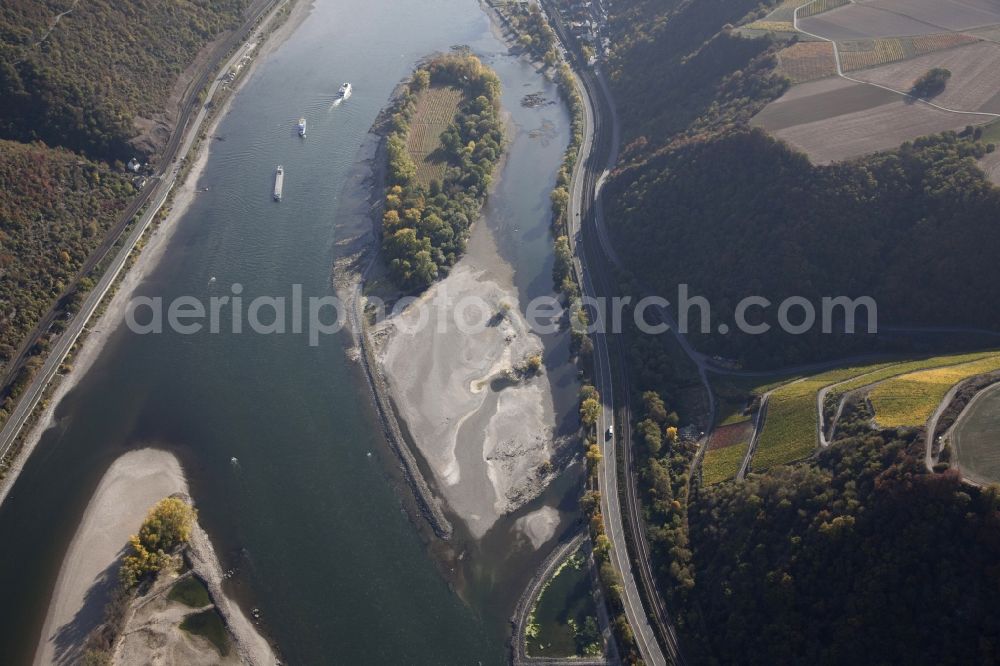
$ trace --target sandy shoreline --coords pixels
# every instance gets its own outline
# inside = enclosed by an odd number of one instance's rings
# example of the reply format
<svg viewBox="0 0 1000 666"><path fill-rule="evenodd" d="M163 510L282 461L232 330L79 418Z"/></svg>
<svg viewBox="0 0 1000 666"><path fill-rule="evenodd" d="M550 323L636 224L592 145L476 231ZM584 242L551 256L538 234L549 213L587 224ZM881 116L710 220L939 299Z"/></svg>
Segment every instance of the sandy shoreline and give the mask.
<svg viewBox="0 0 1000 666"><path fill-rule="evenodd" d="M418 300L396 316L390 316L371 327L379 371L419 453L434 477L435 486L451 510L463 520L474 538L481 538L501 517L513 513L541 494L556 475L542 471L556 453L554 405L547 373L511 380L530 356L543 354L542 341L523 318L511 267L500 255L489 219L489 202L471 228L466 252L446 277L432 285ZM481 299L491 309L480 318L494 318L493 322L471 334L455 324L461 317L454 306L463 299ZM490 195L494 195L508 165L506 149L497 168ZM429 316L430 325L410 331L422 308ZM467 309L464 319L472 323L481 317L476 307ZM512 128L508 114L503 115L509 149ZM537 548L542 529L529 539ZM381 202L382 188L375 184L377 201Z"/></svg>
<svg viewBox="0 0 1000 666"><path fill-rule="evenodd" d="M312 0L288 0L294 3L290 15L259 48L258 54L228 94L223 104L200 131L205 136L192 159L191 167L183 181L174 186L167 216L146 233L144 245L135 253L133 265L125 270L114 293L102 314L88 323L86 338L77 344L77 350L71 360L72 368L67 374L59 376L43 410L32 425L18 454L12 461L6 476L0 482L0 504L3 503L45 431L56 425L55 412L60 402L79 382L88 371L115 331L123 324L127 305L138 286L157 267L177 227L178 222L187 212L197 192L197 185L210 157L212 143L211 138L243 86L252 76L258 64L267 58L288 38L307 16L312 7Z"/></svg>
<svg viewBox="0 0 1000 666"><path fill-rule="evenodd" d="M505 379L530 356L542 353L542 344L522 316L510 272L497 255L491 231L482 220L475 225L467 253L446 278L432 286L417 303L373 328L373 337L379 341L378 358L392 397L448 505L463 518L473 536L480 539L501 516L511 513L539 495L550 479L538 469L554 455L554 423L551 390L545 373L513 382ZM469 297L482 299L490 308L483 318L496 316L499 321L471 334L462 331L454 322L456 301ZM433 324L410 332L421 308L430 312L430 322L447 321L446 331ZM505 306L510 307L505 317L497 316ZM468 314L478 319L474 308Z"/></svg>
<svg viewBox="0 0 1000 666"><path fill-rule="evenodd" d="M137 533L148 510L159 500L175 493L187 493L187 485L178 461L169 453L152 449L143 449L124 454L111 465L91 499L63 561L50 604L34 660L35 665L78 663L86 636L103 621L104 608L117 581L117 564L131 534Z"/></svg>
<svg viewBox="0 0 1000 666"><path fill-rule="evenodd" d="M540 495L557 475L549 467L559 448L552 388L547 373L527 377L518 372L530 356L543 354L543 342L522 317L512 267L501 257L489 220L488 202L471 228L467 251L445 278L435 283L409 308L370 327L367 334L374 346L374 382L387 390L381 401L391 402L410 435L400 446L417 449L433 483L433 495L422 477L411 483L420 502L433 505L440 498L465 523L472 538L481 539L500 518L515 512ZM339 292L350 302L373 286L377 293L386 287L385 269L379 262L378 233L384 188L384 151L380 149L368 160L371 168L364 181L370 186L367 211L351 210L337 265ZM454 321L454 302L465 297L483 299L496 314L505 309L509 314L472 336L452 324L443 332L435 324L415 332L406 330L421 306L429 311L430 321ZM515 527L535 549L553 536L558 520L558 512L541 510L515 522ZM507 166L507 150L496 169L490 197L495 193ZM490 11L490 29L500 42L507 41ZM511 139L510 115L504 111L504 125L510 147ZM377 120L371 134L384 143ZM361 346L365 331L354 331L355 341ZM380 386L372 386L378 404Z"/></svg>
<svg viewBox="0 0 1000 666"><path fill-rule="evenodd" d="M165 451L147 448L128 452L117 459L106 472L90 501L63 561L33 662L38 665L79 663L87 636L104 620L104 608L117 584L117 569L130 535L137 533L149 509L159 500L172 495L188 496L187 482L177 458ZM207 535L201 527L196 525L190 543L190 557L195 572L206 582L213 601L223 617L236 642L236 648L242 662L252 664L273 664L278 661L270 647L236 605L229 600L222 591L222 570Z"/></svg>
<svg viewBox="0 0 1000 666"><path fill-rule="evenodd" d="M112 465L87 508L61 568L48 611L35 663L75 663L73 648L78 648L87 633L78 634L84 625L102 620L104 605L98 582L109 577L108 573L132 533L136 532L150 506L161 498L177 492L187 493L187 483L174 456L161 451L143 450L126 454ZM313 3L306 0L295 0L290 15L267 39L222 104L199 131L206 137L198 146L186 177L175 185L167 216L147 233L144 244L136 254L133 265L124 271L118 286L103 312L87 325L88 336L78 344L70 372L59 378L0 486L0 505L6 498L45 431L57 425L54 413L62 400L87 373L111 337L122 325L128 302L139 285L159 264L176 230L178 221L185 216L197 191L197 185L211 155L211 138L244 84L250 80L257 65L271 55L307 17ZM221 591L221 570L206 536L199 526L192 541L193 553L198 553L207 573L220 572L212 594L235 634L240 652L266 656L250 663L276 663L273 652L238 609ZM135 487L126 487L139 476L144 480Z"/></svg>

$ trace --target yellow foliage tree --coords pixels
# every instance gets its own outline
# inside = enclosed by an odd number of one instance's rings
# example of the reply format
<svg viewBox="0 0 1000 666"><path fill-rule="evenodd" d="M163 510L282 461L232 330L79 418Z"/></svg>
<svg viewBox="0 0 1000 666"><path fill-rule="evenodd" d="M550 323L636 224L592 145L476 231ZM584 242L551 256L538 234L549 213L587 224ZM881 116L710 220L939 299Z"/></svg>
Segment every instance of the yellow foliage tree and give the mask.
<svg viewBox="0 0 1000 666"><path fill-rule="evenodd" d="M586 453L586 457L589 469L595 468L602 460L603 456L598 445L596 444L591 444Z"/></svg>
<svg viewBox="0 0 1000 666"><path fill-rule="evenodd" d="M400 224L400 218L398 212L395 210L387 210L383 216L383 224L384 228L387 233L393 233Z"/></svg>
<svg viewBox="0 0 1000 666"><path fill-rule="evenodd" d="M120 574L123 585L127 588L131 588L147 575L159 571L167 560L170 551L189 540L196 517L196 512L189 504L178 498L169 497L159 501L149 512L138 533L130 537L130 551L123 561Z"/></svg>
<svg viewBox="0 0 1000 666"><path fill-rule="evenodd" d="M595 540L594 551L598 558L603 559L609 554L611 547L610 539L604 534L599 534Z"/></svg>
<svg viewBox="0 0 1000 666"><path fill-rule="evenodd" d="M595 398L587 398L582 401L580 409L581 421L586 427L591 428L595 425L601 409L600 404Z"/></svg>

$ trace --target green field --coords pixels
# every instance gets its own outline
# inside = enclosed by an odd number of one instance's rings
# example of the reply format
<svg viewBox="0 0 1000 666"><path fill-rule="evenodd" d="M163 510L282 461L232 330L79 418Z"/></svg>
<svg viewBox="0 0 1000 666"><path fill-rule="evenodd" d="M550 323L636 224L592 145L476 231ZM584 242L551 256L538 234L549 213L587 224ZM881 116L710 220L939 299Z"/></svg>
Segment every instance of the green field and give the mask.
<svg viewBox="0 0 1000 666"><path fill-rule="evenodd" d="M747 377L716 375L710 375L710 382L717 399L716 427L722 427L748 421L751 417L743 412L747 405L754 396L759 396L776 387L799 378L799 375L785 373L761 376Z"/></svg>
<svg viewBox="0 0 1000 666"><path fill-rule="evenodd" d="M440 136L454 120L463 96L462 91L453 87L441 86L433 86L419 93L414 114L407 138L407 150L417 168L416 180L427 188L432 180L443 181L447 162L439 153L442 148Z"/></svg>
<svg viewBox="0 0 1000 666"><path fill-rule="evenodd" d="M982 141L989 143L1000 144L1000 120L996 120L983 127Z"/></svg>
<svg viewBox="0 0 1000 666"><path fill-rule="evenodd" d="M875 421L883 427L924 426L951 387L968 378L1000 369L1000 353L995 353L985 358L965 363L914 372L889 379L875 387L869 395L875 411Z"/></svg>

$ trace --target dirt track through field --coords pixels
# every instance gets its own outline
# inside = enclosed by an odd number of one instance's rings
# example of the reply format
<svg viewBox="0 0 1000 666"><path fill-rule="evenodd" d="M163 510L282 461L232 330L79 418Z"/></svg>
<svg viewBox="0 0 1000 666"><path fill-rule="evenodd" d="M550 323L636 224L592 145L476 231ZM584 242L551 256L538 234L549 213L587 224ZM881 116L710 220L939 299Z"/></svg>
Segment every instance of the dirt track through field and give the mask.
<svg viewBox="0 0 1000 666"><path fill-rule="evenodd" d="M831 119L847 114L864 111L898 101L898 96L888 91L866 85L847 82L844 86L839 79L828 79L822 81L803 85L798 87L800 95L795 97L784 97L769 105L752 120L753 124L773 132L809 123ZM809 91L816 91L812 95Z"/></svg>
<svg viewBox="0 0 1000 666"><path fill-rule="evenodd" d="M952 74L944 91L933 99L936 104L952 108L974 111L985 110L985 105L995 98L1000 87L1000 45L987 42L982 42L921 56L907 60L877 67L852 74L855 78L901 90L909 90L918 78L932 68L937 67L948 69Z"/></svg>
<svg viewBox="0 0 1000 666"><path fill-rule="evenodd" d="M1000 22L1000 7L980 7L977 0L959 5L957 0L940 0L947 6L957 5L948 27L932 22L940 18L939 0L877 0L844 6L811 18L800 18L798 8L793 16L794 25L804 36L829 42L834 51L838 78L831 77L795 86L763 110L751 121L808 155L816 163L825 164L896 147L918 137L990 122L1000 117L993 108L1000 105L1000 45L984 42L928 54L849 75L844 73L836 40L884 37L895 34L934 34L955 24L969 27ZM933 66L949 66L955 72L944 94L932 100L915 99L907 93L916 79ZM897 11L904 3L910 14Z"/></svg>
<svg viewBox="0 0 1000 666"><path fill-rule="evenodd" d="M971 2L955 0L874 0L869 2L859 2L813 17L801 18L800 26L803 30L835 40L863 39L881 37L923 35L946 31L960 31L1000 23L1000 6L980 0Z"/></svg>

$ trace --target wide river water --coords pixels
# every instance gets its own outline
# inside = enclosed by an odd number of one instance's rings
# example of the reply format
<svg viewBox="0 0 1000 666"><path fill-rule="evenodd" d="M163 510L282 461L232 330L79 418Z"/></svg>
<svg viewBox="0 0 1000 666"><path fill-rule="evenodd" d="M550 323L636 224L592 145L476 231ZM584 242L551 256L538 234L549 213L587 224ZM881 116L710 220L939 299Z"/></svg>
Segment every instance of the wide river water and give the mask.
<svg viewBox="0 0 1000 666"><path fill-rule="evenodd" d="M432 548L404 510L395 461L388 455L357 367L345 354L343 337L330 336L312 348L303 335L212 334L139 336L120 328L75 390L57 406L57 426L46 432L0 511L0 585L4 598L0 628L0 664L27 664L38 639L45 610L62 558L90 495L109 464L126 449L149 445L170 449L181 458L203 521L226 566L237 569L232 590L245 605L261 608L265 628L288 663L483 664L504 662L506 617L539 557L512 534L512 516L480 542L457 540L454 546ZM257 67L218 128L196 200L179 224L162 261L138 289L141 294L164 297L221 295L240 282L246 302L256 295L289 296L294 283L308 296L329 294L336 214L343 196L363 196L364 191L344 184L358 173L357 158L369 127L394 88L422 56L466 44L499 72L504 86L503 102L512 119L509 157L487 212L503 257L512 263L521 299L550 291L551 241L548 232L548 197L568 136L568 119L561 103L526 109L519 102L529 92L557 100L556 90L527 63L507 54L476 0L317 0L291 37ZM573 520L578 474L569 474L524 512L546 503L563 507L564 526ZM572 369L553 370L557 412L564 416L573 409ZM274 167L285 165L284 202L271 202ZM354 83L354 95L341 106L331 104L341 81ZM308 118L308 139L294 134L299 115ZM565 356L564 344L553 342L548 362Z"/></svg>

